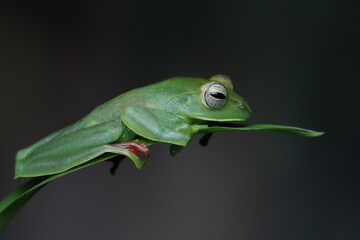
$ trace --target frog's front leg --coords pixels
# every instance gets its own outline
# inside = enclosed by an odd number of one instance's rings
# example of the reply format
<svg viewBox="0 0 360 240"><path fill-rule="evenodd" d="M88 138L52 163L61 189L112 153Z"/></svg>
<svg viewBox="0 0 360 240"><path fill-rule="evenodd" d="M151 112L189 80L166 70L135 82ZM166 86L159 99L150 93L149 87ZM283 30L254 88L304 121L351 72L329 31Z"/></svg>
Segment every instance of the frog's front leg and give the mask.
<svg viewBox="0 0 360 240"><path fill-rule="evenodd" d="M16 161L15 172L15 178L20 177L31 177L54 174L65 171L71 168L91 160L105 153L113 153L127 156L134 161L136 167L141 168L145 163L147 159L143 161L138 157L139 152L144 152L147 156L149 151L146 145L141 143L124 143L118 146L110 145L111 143L118 142L123 129L123 125L120 122L110 121L79 130L77 131L53 140L37 148L23 159L19 159Z"/></svg>

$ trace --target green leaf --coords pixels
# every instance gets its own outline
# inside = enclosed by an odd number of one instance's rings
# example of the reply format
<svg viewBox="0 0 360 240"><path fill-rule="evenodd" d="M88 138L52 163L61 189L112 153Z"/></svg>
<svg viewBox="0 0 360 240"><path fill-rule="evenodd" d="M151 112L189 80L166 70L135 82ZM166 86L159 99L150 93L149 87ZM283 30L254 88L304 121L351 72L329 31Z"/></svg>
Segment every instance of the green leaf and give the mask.
<svg viewBox="0 0 360 240"><path fill-rule="evenodd" d="M78 166L61 173L53 175L42 177L37 177L30 180L26 182L21 186L14 191L0 202L0 234L16 214L31 198L38 191L44 186L48 183L54 180L67 174L97 163L106 160L118 155L109 153L98 157L90 161Z"/></svg>
<svg viewBox="0 0 360 240"><path fill-rule="evenodd" d="M212 132L225 131L242 130L247 131L251 130L258 131L268 131L272 132L288 134L305 137L317 137L322 135L326 132L321 132L300 128L296 127L279 125L263 124L227 124L225 123L221 125L223 126L206 126L199 129L199 133L208 133Z"/></svg>
<svg viewBox="0 0 360 240"><path fill-rule="evenodd" d="M0 202L0 234L16 214L31 198L39 190L48 183L67 174L116 156L118 154L107 153L81 165L68 170L64 172L53 175L42 177L37 177L32 179L25 183ZM210 122L209 126L203 125L199 126L198 133L208 133L222 131L244 130L246 131L250 130L259 131L268 131L288 134L305 137L317 137L322 135L325 133L306 129L288 126L265 124L242 124L220 123L223 126L212 126ZM183 148L179 146L173 146L173 154L175 154Z"/></svg>

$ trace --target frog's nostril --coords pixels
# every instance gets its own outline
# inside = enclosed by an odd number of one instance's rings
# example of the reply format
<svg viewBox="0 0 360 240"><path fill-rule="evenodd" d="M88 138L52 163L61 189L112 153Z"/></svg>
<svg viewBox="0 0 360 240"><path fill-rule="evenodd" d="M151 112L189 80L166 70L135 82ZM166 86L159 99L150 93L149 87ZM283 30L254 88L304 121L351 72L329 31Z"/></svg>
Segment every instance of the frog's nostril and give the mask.
<svg viewBox="0 0 360 240"><path fill-rule="evenodd" d="M240 110L247 111L250 113L252 113L252 112L250 108L246 102L239 102L238 105L238 107Z"/></svg>
<svg viewBox="0 0 360 240"><path fill-rule="evenodd" d="M241 102L238 104L238 108L242 109L243 110L247 109L246 108L246 106L242 103Z"/></svg>

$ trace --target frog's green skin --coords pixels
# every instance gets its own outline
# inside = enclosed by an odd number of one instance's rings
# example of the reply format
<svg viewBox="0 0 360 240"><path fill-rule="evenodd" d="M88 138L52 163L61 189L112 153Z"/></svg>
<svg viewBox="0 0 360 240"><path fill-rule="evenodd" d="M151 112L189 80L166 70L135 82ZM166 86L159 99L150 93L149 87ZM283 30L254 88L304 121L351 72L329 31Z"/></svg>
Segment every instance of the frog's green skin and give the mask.
<svg viewBox="0 0 360 240"><path fill-rule="evenodd" d="M144 87L127 92L97 107L89 114L77 122L48 136L29 147L21 150L16 154L15 178L22 177L33 177L60 173L93 159L105 153L114 153L127 156L132 159L137 167L141 168L145 162L141 160L128 149L116 147L109 144L136 141L148 144L156 142L163 142L172 144L172 154L177 153L190 142L195 134L227 130L237 130L233 128L210 127L204 123L208 121L222 122L227 121L243 121L249 118L251 114L250 108L245 100L234 92L231 80L224 75L216 75L209 79L180 77L176 77ZM218 83L227 89L227 99L223 106L215 108L209 107L204 99L204 89L212 82ZM264 130L276 131L276 129L266 129Z"/></svg>

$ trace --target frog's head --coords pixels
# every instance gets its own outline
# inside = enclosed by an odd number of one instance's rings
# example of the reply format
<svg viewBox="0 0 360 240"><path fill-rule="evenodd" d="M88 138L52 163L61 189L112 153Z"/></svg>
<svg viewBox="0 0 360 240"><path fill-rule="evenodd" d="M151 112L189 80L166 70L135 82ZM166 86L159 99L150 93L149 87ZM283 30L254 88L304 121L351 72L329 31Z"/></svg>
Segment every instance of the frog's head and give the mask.
<svg viewBox="0 0 360 240"><path fill-rule="evenodd" d="M251 110L247 102L233 91L233 86L229 77L220 74L214 76L209 79L189 78L182 78L182 92L180 93L169 101L166 107L167 111L187 119L194 122L199 121L243 121L247 119L251 116Z"/></svg>

